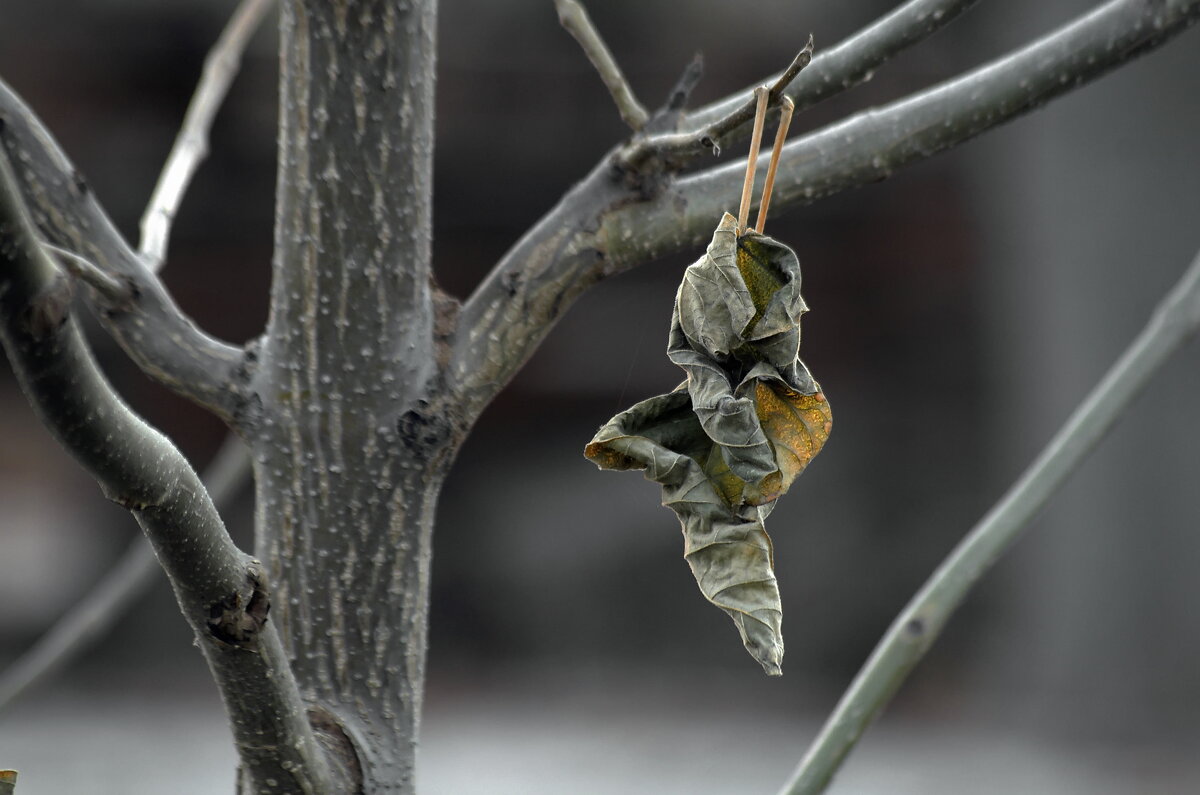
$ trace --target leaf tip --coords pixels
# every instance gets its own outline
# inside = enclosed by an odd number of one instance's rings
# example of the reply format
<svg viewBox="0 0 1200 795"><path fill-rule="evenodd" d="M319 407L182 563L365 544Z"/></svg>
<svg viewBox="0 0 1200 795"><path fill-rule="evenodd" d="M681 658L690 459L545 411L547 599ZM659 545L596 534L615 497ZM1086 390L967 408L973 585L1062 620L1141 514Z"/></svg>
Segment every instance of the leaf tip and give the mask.
<svg viewBox="0 0 1200 795"><path fill-rule="evenodd" d="M755 659L759 662L767 676L776 677L782 676L782 669L783 647L781 643L775 642L767 648L753 648L747 645L747 649Z"/></svg>

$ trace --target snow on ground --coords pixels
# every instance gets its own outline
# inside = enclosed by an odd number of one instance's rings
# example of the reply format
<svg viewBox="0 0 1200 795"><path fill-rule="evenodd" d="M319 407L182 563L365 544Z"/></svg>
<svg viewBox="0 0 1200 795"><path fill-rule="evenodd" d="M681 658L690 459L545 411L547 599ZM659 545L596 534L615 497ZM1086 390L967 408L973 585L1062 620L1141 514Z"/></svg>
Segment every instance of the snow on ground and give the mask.
<svg viewBox="0 0 1200 795"><path fill-rule="evenodd" d="M792 721L727 711L719 724L699 717L653 710L653 698L632 710L628 698L605 699L589 696L573 702L538 703L514 691L463 698L435 697L424 723L419 775L421 795L516 795L757 794L774 795L817 728L817 719ZM233 792L234 756L217 698L201 692L96 695L61 690L55 694L29 697L0 719L0 765L19 769L18 795L226 795ZM1200 779L1200 760L1155 759L1117 749L1058 747L989 732L986 726L902 724L892 719L871 730L830 791L834 795L1011 795L1102 795L1194 792Z"/></svg>

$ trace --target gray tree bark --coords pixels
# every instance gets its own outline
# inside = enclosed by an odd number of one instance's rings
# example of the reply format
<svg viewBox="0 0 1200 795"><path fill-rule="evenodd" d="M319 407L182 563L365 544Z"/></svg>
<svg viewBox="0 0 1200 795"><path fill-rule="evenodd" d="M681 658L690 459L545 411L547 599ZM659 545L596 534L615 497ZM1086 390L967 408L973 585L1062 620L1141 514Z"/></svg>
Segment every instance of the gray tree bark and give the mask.
<svg viewBox="0 0 1200 795"><path fill-rule="evenodd" d="M209 338L191 325L137 255L125 244L31 112L0 86L0 139L19 165L4 179L28 205L35 236L85 256L128 289L89 295L108 329L147 372L214 411L240 433L252 451L257 491L257 554L267 574L261 588L289 665L259 678L270 696L298 691L310 720L259 748L241 741L245 791L411 792L424 675L432 528L437 496L454 455L474 421L580 293L602 278L699 241L734 194L739 165L678 176L728 102L687 115L670 103L628 142L616 148L507 254L462 308L433 284L429 263L436 0L283 0L281 16L280 147L271 310L264 336L243 350ZM876 179L1000 124L1170 38L1200 16L1200 2L1117 0L1012 56L916 96L813 133L787 146L774 208L793 206ZM860 78L884 56L918 40L969 4L944 0L914 0L824 61L818 55L792 92L802 106ZM221 684L235 722L245 678L227 677ZM327 753L321 760L287 756L315 736ZM286 780L269 776L255 758L305 770ZM719 144L733 144L744 133L735 128Z"/></svg>
<svg viewBox="0 0 1200 795"><path fill-rule="evenodd" d="M274 606L302 692L353 738L365 783L370 791L411 791L424 677L432 526L437 495L463 432L453 427L439 389L434 328L437 304L430 278L435 2L342 4L313 0L283 2L281 28L280 137L274 268L270 316L249 387L256 401L241 429L252 449L257 487L257 551L274 586Z"/></svg>

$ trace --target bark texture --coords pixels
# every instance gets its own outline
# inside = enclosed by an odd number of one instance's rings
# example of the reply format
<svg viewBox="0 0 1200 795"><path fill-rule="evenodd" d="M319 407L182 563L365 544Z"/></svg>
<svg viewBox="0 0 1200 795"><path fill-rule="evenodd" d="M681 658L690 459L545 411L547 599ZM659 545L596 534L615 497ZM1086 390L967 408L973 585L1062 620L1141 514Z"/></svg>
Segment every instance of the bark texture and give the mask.
<svg viewBox="0 0 1200 795"><path fill-rule="evenodd" d="M274 585L276 613L302 693L325 722L336 724L352 741L365 792L406 792L412 789L415 741L424 676L432 521L437 494L460 435L453 433L436 402L435 293L430 277L435 2L289 0L282 7L280 139L274 270L270 317L251 380L252 403L243 432L251 446L256 473L258 552Z"/></svg>

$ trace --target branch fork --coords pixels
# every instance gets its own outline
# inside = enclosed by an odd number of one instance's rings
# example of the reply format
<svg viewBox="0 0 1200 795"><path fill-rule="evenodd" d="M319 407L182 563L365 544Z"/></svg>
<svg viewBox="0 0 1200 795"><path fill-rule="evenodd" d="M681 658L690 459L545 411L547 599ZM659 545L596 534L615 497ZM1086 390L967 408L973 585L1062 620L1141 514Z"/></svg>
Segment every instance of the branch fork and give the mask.
<svg viewBox="0 0 1200 795"><path fill-rule="evenodd" d="M717 120L689 130L647 136L636 138L618 155L621 166L626 170L640 171L646 168L648 163L656 161L666 163L671 170L678 171L705 151L719 156L723 144L735 138L745 126L759 114L759 92L756 88L752 98ZM812 34L790 64L770 86L762 86L766 99L766 110L777 107L784 107L787 89L801 72L811 63L814 49L814 40ZM796 105L789 99L793 110Z"/></svg>
<svg viewBox="0 0 1200 795"><path fill-rule="evenodd" d="M691 62L662 109L651 115L643 107L581 3L576 0L555 0L560 23L577 40L609 91L623 119L635 134L632 142L616 156L619 171L643 174L679 170L688 159L705 150L719 156L722 142L734 132L769 108L784 106L785 99L794 110L794 104L786 96L786 89L813 59L814 40L811 35L789 65L769 86L762 87L766 95L766 107L759 102L757 88L749 101L716 121L685 132L662 132L664 118L674 121L700 77L703 63L699 56Z"/></svg>
<svg viewBox="0 0 1200 795"><path fill-rule="evenodd" d="M44 241L39 241L42 248L52 254L71 276L93 288L108 302L114 304L124 304L132 298L134 292L131 284L127 281L111 275L84 257L66 249Z"/></svg>

